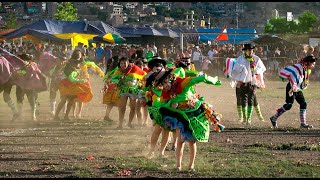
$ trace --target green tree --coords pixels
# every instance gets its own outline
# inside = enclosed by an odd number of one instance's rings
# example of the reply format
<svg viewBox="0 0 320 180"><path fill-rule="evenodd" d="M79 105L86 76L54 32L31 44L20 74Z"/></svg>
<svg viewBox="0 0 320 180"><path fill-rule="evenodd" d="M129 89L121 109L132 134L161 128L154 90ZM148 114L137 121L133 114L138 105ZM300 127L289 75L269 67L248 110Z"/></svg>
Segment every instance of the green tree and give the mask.
<svg viewBox="0 0 320 180"><path fill-rule="evenodd" d="M171 11L170 12L170 16L174 18L175 19L185 19L185 14L187 10L183 8L176 8Z"/></svg>
<svg viewBox="0 0 320 180"><path fill-rule="evenodd" d="M96 18L101 21L105 21L104 22L108 20L109 18L109 13L105 12L107 11L102 11L100 9L97 13L98 17Z"/></svg>
<svg viewBox="0 0 320 180"><path fill-rule="evenodd" d="M97 13L99 9L95 6L89 6L89 12L93 15L97 15Z"/></svg>
<svg viewBox="0 0 320 180"><path fill-rule="evenodd" d="M5 26L3 26L7 29L16 29L18 26L16 14L13 12L8 12L5 17Z"/></svg>
<svg viewBox="0 0 320 180"><path fill-rule="evenodd" d="M167 11L166 7L162 6L157 6L156 5L155 10L157 14L157 15L164 16L169 16L169 14L170 16L169 11Z"/></svg>
<svg viewBox="0 0 320 180"><path fill-rule="evenodd" d="M286 18L281 17L275 18L275 17L270 19L265 25L265 32L268 33L306 33L311 32L314 28L318 28L316 23L318 20L317 16L313 13L309 11L305 11L302 15L297 18L299 22L293 21L287 21Z"/></svg>
<svg viewBox="0 0 320 180"><path fill-rule="evenodd" d="M58 20L70 21L74 21L78 20L77 10L74 6L72 2L62 2L58 4L57 10L55 14L55 19Z"/></svg>
<svg viewBox="0 0 320 180"><path fill-rule="evenodd" d="M264 28L265 33L272 33L273 31L273 27L275 26L268 21L265 26L265 30Z"/></svg>
<svg viewBox="0 0 320 180"><path fill-rule="evenodd" d="M269 20L265 26L265 31L268 33L287 33L289 30L288 24L286 18L278 17L279 18L274 17Z"/></svg>
<svg viewBox="0 0 320 180"><path fill-rule="evenodd" d="M304 11L304 13L300 16L298 18L298 27L297 31L302 33L311 32L315 26L315 24L317 21L317 16L313 13L307 10L308 11Z"/></svg>

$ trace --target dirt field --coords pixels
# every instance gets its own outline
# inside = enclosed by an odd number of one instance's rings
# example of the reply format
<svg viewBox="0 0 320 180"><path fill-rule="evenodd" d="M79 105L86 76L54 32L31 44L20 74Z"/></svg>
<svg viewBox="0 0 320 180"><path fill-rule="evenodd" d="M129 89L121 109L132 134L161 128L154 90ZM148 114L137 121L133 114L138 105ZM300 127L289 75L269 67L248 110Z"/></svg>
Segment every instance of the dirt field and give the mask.
<svg viewBox="0 0 320 180"><path fill-rule="evenodd" d="M296 101L291 110L280 117L278 122L279 130L272 130L269 119L284 102L285 90L285 81L266 81L267 89L257 94L266 122L258 121L255 111L253 115L253 128L249 130L245 129L237 120L235 94L235 90L230 87L228 79L222 78L223 85L218 87L201 84L196 87L197 91L207 99L223 116L222 124L226 126L226 130L220 133L212 132L209 143L198 143L198 151L195 166L196 172L187 172L188 158L188 145L186 144L182 172L176 172L174 151L167 151L166 157L158 157L151 159L146 158L152 128L150 119L147 127L136 126L134 130L126 126L123 130L115 130L117 123L118 112L115 107L112 111L113 123L103 122L105 107L102 103L102 95L100 91L102 84L101 78L97 77L91 79L94 92L94 99L84 106L82 119L71 119L71 121L53 121L50 114L49 97L48 92L39 93L40 111L37 122L32 122L29 105L25 97L24 108L24 118L14 122L10 121L12 115L10 110L0 97L0 177L34 177L38 178L45 177L314 177L320 177L320 148L319 111L320 103L319 82L312 81L310 87L304 91L308 104L307 120L315 128L311 130L299 130L299 107ZM128 119L128 111L124 118ZM135 118L134 125L138 122ZM12 94L12 99L16 97Z"/></svg>

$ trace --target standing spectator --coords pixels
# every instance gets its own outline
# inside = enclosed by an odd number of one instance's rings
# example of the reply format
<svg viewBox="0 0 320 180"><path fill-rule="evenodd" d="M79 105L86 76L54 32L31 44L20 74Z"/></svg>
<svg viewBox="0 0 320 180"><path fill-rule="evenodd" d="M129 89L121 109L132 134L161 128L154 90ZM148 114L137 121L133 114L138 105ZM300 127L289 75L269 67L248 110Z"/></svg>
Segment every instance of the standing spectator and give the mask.
<svg viewBox="0 0 320 180"><path fill-rule="evenodd" d="M75 50L80 50L80 52L81 52L83 57L85 58L86 56L86 50L83 43L82 42L78 42L78 44L75 48Z"/></svg>
<svg viewBox="0 0 320 180"><path fill-rule="evenodd" d="M195 46L194 52L192 54L192 60L194 63L196 69L198 72L201 68L202 58L202 54L200 49L199 46Z"/></svg>
<svg viewBox="0 0 320 180"><path fill-rule="evenodd" d="M106 62L113 57L113 55L110 45L105 45L104 52L104 63L105 65L109 62Z"/></svg>
<svg viewBox="0 0 320 180"><path fill-rule="evenodd" d="M69 45L67 47L67 59L70 59L73 53L72 47Z"/></svg>
<svg viewBox="0 0 320 180"><path fill-rule="evenodd" d="M159 55L162 59L166 59L167 57L167 50L165 45L163 44L158 53Z"/></svg>
<svg viewBox="0 0 320 180"><path fill-rule="evenodd" d="M94 62L95 62L95 50L93 46L91 45L90 44L88 51L88 60Z"/></svg>
<svg viewBox="0 0 320 180"><path fill-rule="evenodd" d="M131 45L130 49L128 51L128 57L131 57L135 52L136 54L136 49L134 45Z"/></svg>
<svg viewBox="0 0 320 180"><path fill-rule="evenodd" d="M155 44L153 44L151 45L152 49L153 53L154 51L154 55L158 55L158 49Z"/></svg>
<svg viewBox="0 0 320 180"><path fill-rule="evenodd" d="M270 70L273 75L278 72L279 66L278 57L280 57L280 54L281 52L278 47L274 49L275 50L271 52L271 58L269 62L270 63L269 68L270 66Z"/></svg>
<svg viewBox="0 0 320 180"><path fill-rule="evenodd" d="M209 74L210 70L211 69L212 69L212 65L211 61L207 58L204 58L203 62L202 63L202 71L207 74ZM210 66L211 68L208 67Z"/></svg>
<svg viewBox="0 0 320 180"><path fill-rule="evenodd" d="M215 58L217 55L218 54L217 47L215 44L213 47L212 45L212 47L208 52L208 57L211 62L212 62L216 59Z"/></svg>
<svg viewBox="0 0 320 180"><path fill-rule="evenodd" d="M119 54L119 58L120 58L124 57L129 59L130 57L128 55L129 53L128 52L127 45L123 44L120 49Z"/></svg>
<svg viewBox="0 0 320 180"><path fill-rule="evenodd" d="M105 66L104 65L103 59L104 57L104 50L100 43L97 43L97 46L95 50L95 59L96 57L95 62L95 64L101 67Z"/></svg>

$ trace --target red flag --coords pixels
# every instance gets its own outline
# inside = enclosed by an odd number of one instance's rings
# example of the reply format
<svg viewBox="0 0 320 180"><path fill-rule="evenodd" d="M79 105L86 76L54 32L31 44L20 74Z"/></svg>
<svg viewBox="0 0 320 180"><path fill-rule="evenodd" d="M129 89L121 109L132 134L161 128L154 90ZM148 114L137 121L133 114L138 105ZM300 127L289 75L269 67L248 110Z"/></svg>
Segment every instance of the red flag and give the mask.
<svg viewBox="0 0 320 180"><path fill-rule="evenodd" d="M227 30L226 26L224 26L221 33L219 34L215 40L215 41L219 41L228 40L228 37Z"/></svg>

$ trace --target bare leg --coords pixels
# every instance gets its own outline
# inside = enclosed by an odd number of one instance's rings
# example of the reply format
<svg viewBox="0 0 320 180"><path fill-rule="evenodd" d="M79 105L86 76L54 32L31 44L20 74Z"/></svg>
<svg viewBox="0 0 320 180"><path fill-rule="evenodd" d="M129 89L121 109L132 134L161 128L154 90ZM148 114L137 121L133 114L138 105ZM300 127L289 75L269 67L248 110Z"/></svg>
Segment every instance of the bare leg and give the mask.
<svg viewBox="0 0 320 180"><path fill-rule="evenodd" d="M141 125L143 124L142 115L142 106L141 102L137 100L136 105L136 113L138 121L138 124Z"/></svg>
<svg viewBox="0 0 320 180"><path fill-rule="evenodd" d="M189 142L190 151L189 160L189 170L194 170L194 164L196 156L197 150L196 142Z"/></svg>
<svg viewBox="0 0 320 180"><path fill-rule="evenodd" d="M3 90L3 96L4 102L6 102L8 106L9 106L13 113L12 121L14 121L17 117L18 119L19 114L15 105L10 96L11 90L12 89L12 85L8 84L4 84L0 89L0 94Z"/></svg>
<svg viewBox="0 0 320 180"><path fill-rule="evenodd" d="M110 121L111 120L109 114L110 116L111 109L112 111L113 105L111 104L107 104L105 118L104 116L104 120Z"/></svg>
<svg viewBox="0 0 320 180"><path fill-rule="evenodd" d="M162 132L162 129L160 125L156 124L155 123L154 127L151 137L150 147L149 156L152 158L154 155L155 148L159 137L161 132Z"/></svg>
<svg viewBox="0 0 320 180"><path fill-rule="evenodd" d="M77 116L77 111L76 111L78 107L78 102L75 100L74 99L73 105L71 107L73 113L73 117L76 118ZM67 111L66 110L66 112L67 112Z"/></svg>
<svg viewBox="0 0 320 180"><path fill-rule="evenodd" d="M36 99L36 93L31 90L29 90L27 91L26 89L26 94L28 99L32 112L32 120L36 121L36 106L37 108Z"/></svg>
<svg viewBox="0 0 320 180"><path fill-rule="evenodd" d="M68 116L70 112L73 105L74 105L74 101L75 97L69 97L68 100L67 108L66 113L64 117L64 120L69 120L69 117Z"/></svg>
<svg viewBox="0 0 320 180"><path fill-rule="evenodd" d="M130 109L129 118L128 125L130 128L134 128L132 124L132 122L136 112L136 106L137 100L129 98L130 102Z"/></svg>
<svg viewBox="0 0 320 180"><path fill-rule="evenodd" d="M126 106L128 98L127 96L121 96L120 98L119 107L118 105L119 117L119 123L118 128L121 129L123 124L124 117L126 109Z"/></svg>
<svg viewBox="0 0 320 180"><path fill-rule="evenodd" d="M164 155L166 146L167 146L169 138L169 135L170 131L168 130L163 129L162 132L162 137L160 149L160 153L163 157Z"/></svg>
<svg viewBox="0 0 320 180"><path fill-rule="evenodd" d="M56 100L57 88L53 87L51 86L53 86L51 82L50 89L50 95L49 93L50 103L51 111L50 111L53 116L55 114L56 106Z"/></svg>
<svg viewBox="0 0 320 180"><path fill-rule="evenodd" d="M64 105L64 113L66 113L67 107L67 100Z"/></svg>
<svg viewBox="0 0 320 180"><path fill-rule="evenodd" d="M146 106L142 108L143 112L143 125L147 125L148 120L148 116L149 116L147 107Z"/></svg>
<svg viewBox="0 0 320 180"><path fill-rule="evenodd" d="M177 136L176 132L172 132L171 134L173 135L171 136L173 140L173 144L172 149L173 150L175 151L177 147Z"/></svg>
<svg viewBox="0 0 320 180"><path fill-rule="evenodd" d="M184 146L184 142L181 141L181 136L180 129L178 129L176 130L177 136L177 142L176 157L176 168L180 171L182 168L182 161Z"/></svg>
<svg viewBox="0 0 320 180"><path fill-rule="evenodd" d="M81 118L82 116L83 102L79 101L78 102L78 109L77 118Z"/></svg>
<svg viewBox="0 0 320 180"><path fill-rule="evenodd" d="M62 96L64 97L61 97L61 99L57 107L54 117L54 119L59 119L58 116L59 118L59 114L63 107L64 109L65 106L67 101L67 97L66 96Z"/></svg>
<svg viewBox="0 0 320 180"><path fill-rule="evenodd" d="M17 106L19 117L22 117L23 109L23 104L24 96L25 92L18 86L16 86L16 94L17 102Z"/></svg>

